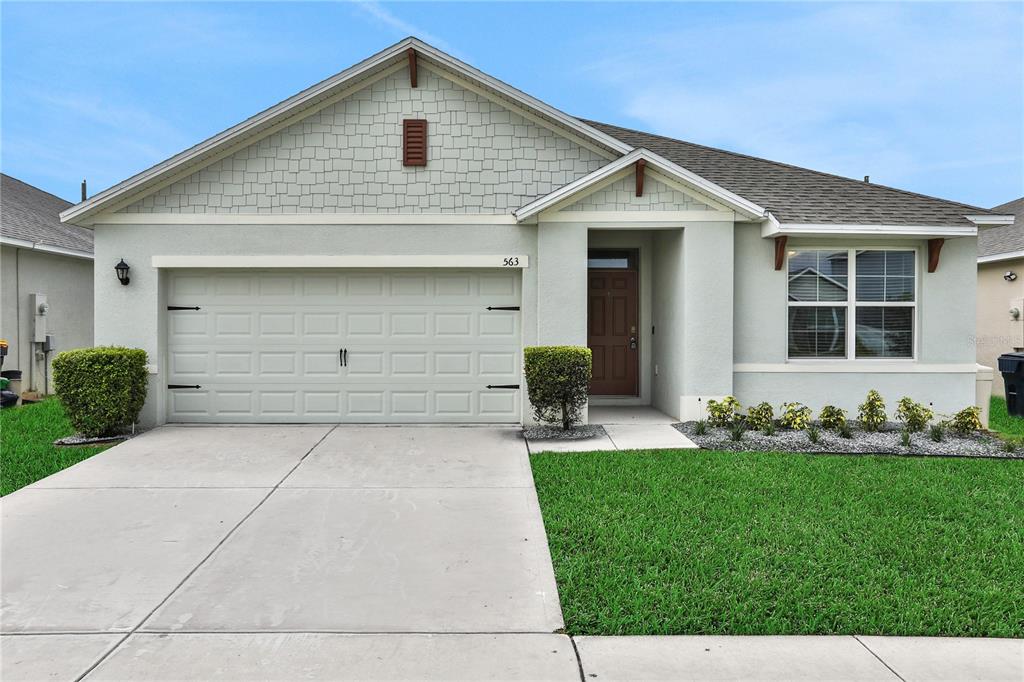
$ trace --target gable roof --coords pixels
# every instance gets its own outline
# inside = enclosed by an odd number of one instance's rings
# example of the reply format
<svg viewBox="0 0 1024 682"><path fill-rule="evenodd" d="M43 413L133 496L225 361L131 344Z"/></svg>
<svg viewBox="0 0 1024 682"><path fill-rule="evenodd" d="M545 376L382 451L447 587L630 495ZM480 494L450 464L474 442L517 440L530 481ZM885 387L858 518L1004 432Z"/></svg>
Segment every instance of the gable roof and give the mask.
<svg viewBox="0 0 1024 682"><path fill-rule="evenodd" d="M417 60L422 60L439 71L465 80L486 91L494 98L526 110L549 125L586 140L616 156L632 150L628 144L538 100L413 37L408 37L400 42L188 149L103 191L63 212L60 217L64 221L81 220L189 171L212 162L217 156L242 144L254 142L276 126L295 119L322 102L351 89L389 69L407 63L409 50L415 50Z"/></svg>
<svg viewBox="0 0 1024 682"><path fill-rule="evenodd" d="M765 216L765 209L670 161L646 149L635 149L629 153L591 173L584 176L526 205L514 212L516 219L522 221L614 175L642 159L654 168L689 185L710 196L749 218L760 219Z"/></svg>
<svg viewBox="0 0 1024 682"><path fill-rule="evenodd" d="M1000 260L1005 258L1024 257L1024 197L1002 204L991 209L994 213L1015 215L1015 222L1012 224L980 230L978 236L978 254L979 260L986 261Z"/></svg>
<svg viewBox="0 0 1024 682"><path fill-rule="evenodd" d="M941 226L974 226L965 215L988 215L990 211L980 208L759 158L594 121L585 122L633 146L646 148L718 185L763 207L782 223L811 224L930 225Z"/></svg>
<svg viewBox="0 0 1024 682"><path fill-rule="evenodd" d="M70 251L67 255L91 257L93 252L93 233L91 229L68 224L61 224L59 213L73 204L68 201L5 174L0 174L0 242L16 246L60 253Z"/></svg>

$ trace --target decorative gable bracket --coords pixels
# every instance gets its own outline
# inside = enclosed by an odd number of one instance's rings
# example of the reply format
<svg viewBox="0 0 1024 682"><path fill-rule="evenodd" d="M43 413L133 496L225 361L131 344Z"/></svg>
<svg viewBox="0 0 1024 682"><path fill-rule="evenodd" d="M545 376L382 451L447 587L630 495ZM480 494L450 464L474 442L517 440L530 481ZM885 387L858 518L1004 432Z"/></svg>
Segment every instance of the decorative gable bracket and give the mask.
<svg viewBox="0 0 1024 682"><path fill-rule="evenodd" d="M939 265L940 253L945 241L945 238L934 238L928 240L928 265L927 269L928 273L934 273Z"/></svg>

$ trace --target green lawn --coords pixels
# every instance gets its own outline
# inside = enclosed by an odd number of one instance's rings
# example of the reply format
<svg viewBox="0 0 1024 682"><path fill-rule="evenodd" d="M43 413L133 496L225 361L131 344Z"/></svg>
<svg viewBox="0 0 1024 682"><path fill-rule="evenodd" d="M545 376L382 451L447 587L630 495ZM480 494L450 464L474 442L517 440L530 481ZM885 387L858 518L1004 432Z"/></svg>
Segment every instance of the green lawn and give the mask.
<svg viewBox="0 0 1024 682"><path fill-rule="evenodd" d="M109 445L94 447L69 447L59 448L52 445L52 441L74 433L57 399L50 399L43 402L0 410L0 496L5 495L83 460L106 449Z"/></svg>
<svg viewBox="0 0 1024 682"><path fill-rule="evenodd" d="M990 402L990 421L989 426L990 430L998 432L1008 436L1024 438L1024 417L1010 416L1007 411L1006 399L993 396Z"/></svg>
<svg viewBox="0 0 1024 682"><path fill-rule="evenodd" d="M593 452L589 453L549 453L530 456L569 634L860 634L1024 637L1024 461L860 456L830 456L702 451Z"/></svg>

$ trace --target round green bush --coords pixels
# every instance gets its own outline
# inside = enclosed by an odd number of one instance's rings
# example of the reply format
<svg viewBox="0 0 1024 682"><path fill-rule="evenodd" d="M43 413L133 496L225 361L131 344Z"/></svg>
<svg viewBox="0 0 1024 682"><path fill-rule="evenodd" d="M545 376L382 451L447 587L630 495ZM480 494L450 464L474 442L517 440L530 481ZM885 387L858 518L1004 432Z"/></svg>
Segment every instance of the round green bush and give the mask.
<svg viewBox="0 0 1024 682"><path fill-rule="evenodd" d="M525 373L529 398L537 420L546 423L559 423L567 430L580 420L583 407L587 402L592 360L591 351L588 347L568 346L538 346L524 348Z"/></svg>
<svg viewBox="0 0 1024 682"><path fill-rule="evenodd" d="M119 347L98 347L65 351L58 354L53 361L53 376L55 392L64 406L72 424L80 434L92 437L111 435L136 422L145 401L148 386L147 355L144 350Z"/></svg>

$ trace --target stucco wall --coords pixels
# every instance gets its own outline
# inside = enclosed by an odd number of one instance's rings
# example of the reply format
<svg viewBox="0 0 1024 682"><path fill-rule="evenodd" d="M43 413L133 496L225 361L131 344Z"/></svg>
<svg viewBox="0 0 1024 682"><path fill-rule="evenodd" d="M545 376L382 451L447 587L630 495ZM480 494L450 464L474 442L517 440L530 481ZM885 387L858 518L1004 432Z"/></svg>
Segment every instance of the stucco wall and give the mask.
<svg viewBox="0 0 1024 682"><path fill-rule="evenodd" d="M652 178L646 178L642 197L636 197L635 175L630 171L627 175L611 184L584 197L561 210L568 211L662 211L709 210L707 205L667 185Z"/></svg>
<svg viewBox="0 0 1024 682"><path fill-rule="evenodd" d="M47 317L47 329L55 338L58 351L93 346L93 261L6 246L0 249L0 268L2 272L2 329L0 335L8 340L10 347L3 369L20 369L23 373L23 391L32 388L43 389L43 364L34 359L31 345L33 322L29 298L33 293L46 294L50 308Z"/></svg>
<svg viewBox="0 0 1024 682"><path fill-rule="evenodd" d="M123 212L236 213L415 212L507 213L606 164L604 157L422 67L417 88L410 87L407 71L400 71L127 207ZM428 163L426 167L402 166L402 119L425 118L428 122Z"/></svg>
<svg viewBox="0 0 1024 682"><path fill-rule="evenodd" d="M105 267L96 273L96 343L113 343L145 349L158 373L152 376L150 395L141 418L144 425L163 422L165 394L161 387L165 351L163 329L166 305L188 303L163 300L166 287L159 270L150 266L152 255L269 255L480 254L523 254L530 257L530 266L523 271L522 323L525 345L537 344L537 230L536 226L441 225L407 226L382 225L330 226L296 225L191 225L186 226L98 225L94 234L97 263L115 262L122 257L131 265L131 284L123 287ZM548 325L551 338L560 338L557 322ZM585 268L585 231L579 258ZM524 404L524 415L530 412Z"/></svg>
<svg viewBox="0 0 1024 682"><path fill-rule="evenodd" d="M977 297L977 328L976 332L977 362L997 370L993 382L993 394L1005 397L1005 386L997 367L997 357L1003 353L1019 350L1024 346L1024 258L998 262L979 264L977 271L978 282ZM1007 271L1014 271L1018 277L1014 282L1007 282L1003 277ZM1021 312L1021 316L1015 320L1008 312L1014 307Z"/></svg>
<svg viewBox="0 0 1024 682"><path fill-rule="evenodd" d="M934 407L938 412L947 413L975 403L974 347L976 240L972 238L947 239L936 273L926 273L926 240L790 239L788 248L836 248L886 246L909 246L918 248L919 293L916 338L918 353L916 361L832 361L832 365L840 364L845 372L794 372L799 363L787 363L787 270L774 271L773 240L760 238L760 227L740 225L736 231L735 362L740 365L734 377L736 397L746 406L764 400L777 404L786 401L801 401L816 409L831 403L853 412L871 387L880 390L891 406L904 394ZM827 367L830 363L814 363L818 367Z"/></svg>
<svg viewBox="0 0 1024 682"><path fill-rule="evenodd" d="M653 352L652 406L673 417L680 417L680 397L683 393L684 341L685 320L684 305L686 289L683 283L683 229L656 231L653 236L653 275L652 288L656 293L653 297L651 325L655 326L652 338Z"/></svg>

